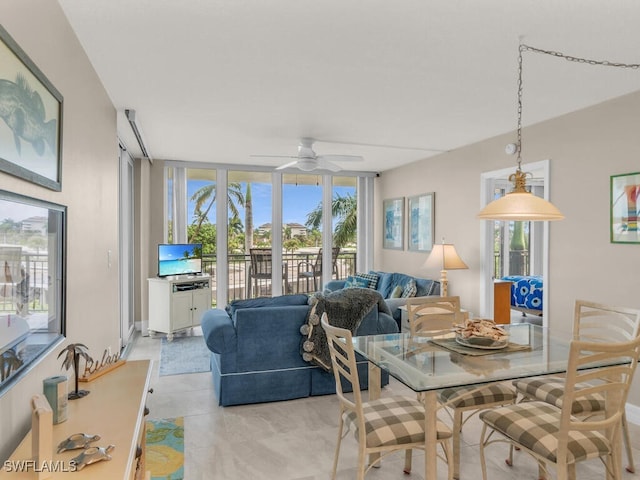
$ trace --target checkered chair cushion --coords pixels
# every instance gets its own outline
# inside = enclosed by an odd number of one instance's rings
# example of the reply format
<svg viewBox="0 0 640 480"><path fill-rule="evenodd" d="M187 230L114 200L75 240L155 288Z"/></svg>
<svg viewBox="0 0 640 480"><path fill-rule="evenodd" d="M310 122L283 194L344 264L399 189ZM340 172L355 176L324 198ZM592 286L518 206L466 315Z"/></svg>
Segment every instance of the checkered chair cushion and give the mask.
<svg viewBox="0 0 640 480"><path fill-rule="evenodd" d="M518 444L552 462L557 463L557 451L558 441L556 436L559 429L561 410L544 402L538 401L532 401L486 410L480 413L480 417L488 426L514 441ZM577 431L573 430L569 432L567 462L573 463L606 455L610 452L611 447L607 439L601 433L590 431Z"/></svg>
<svg viewBox="0 0 640 480"><path fill-rule="evenodd" d="M508 386L503 384L495 384L484 386L480 389L475 385L460 387L442 389L439 393L439 401L449 407L454 408L481 407L488 404L515 402L516 392Z"/></svg>
<svg viewBox="0 0 640 480"><path fill-rule="evenodd" d="M564 393L565 386L563 378L553 377L534 377L515 381L512 383L518 391L522 392L524 396L528 398L545 402L562 409L562 400ZM578 415L601 411L605 411L605 400L603 396L598 394L586 395L575 400L572 406L572 414ZM587 384L577 384L575 389L585 388Z"/></svg>
<svg viewBox="0 0 640 480"><path fill-rule="evenodd" d="M395 396L362 403L366 435L366 444L367 448L412 443L424 443L425 439L424 434L425 417L423 404L415 399L407 397L401 397ZM349 411L345 418L345 422L350 429L352 425L357 439L358 436L358 425L355 411ZM451 430L438 420L437 425L437 440L451 438Z"/></svg>

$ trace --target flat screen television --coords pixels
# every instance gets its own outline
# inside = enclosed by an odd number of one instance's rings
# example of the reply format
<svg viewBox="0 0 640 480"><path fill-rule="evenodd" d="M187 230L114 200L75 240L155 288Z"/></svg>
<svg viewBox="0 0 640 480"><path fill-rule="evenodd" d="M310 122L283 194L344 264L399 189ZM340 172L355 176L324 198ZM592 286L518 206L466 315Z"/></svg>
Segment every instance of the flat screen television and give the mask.
<svg viewBox="0 0 640 480"><path fill-rule="evenodd" d="M189 244L158 244L158 276L162 277L178 275L194 275L202 273L202 243L193 243Z"/></svg>

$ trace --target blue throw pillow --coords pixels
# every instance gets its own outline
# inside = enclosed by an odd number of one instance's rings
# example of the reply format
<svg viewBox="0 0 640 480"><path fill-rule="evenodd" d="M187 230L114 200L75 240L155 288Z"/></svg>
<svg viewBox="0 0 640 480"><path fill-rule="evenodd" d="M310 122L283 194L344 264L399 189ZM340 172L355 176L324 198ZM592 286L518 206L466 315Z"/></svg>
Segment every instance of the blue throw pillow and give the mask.
<svg viewBox="0 0 640 480"><path fill-rule="evenodd" d="M233 317L233 315L237 309L277 306L308 305L308 295L304 294L297 294L295 295L285 295L274 297L261 297L249 299L237 300L233 301L225 307L225 310L230 317Z"/></svg>
<svg viewBox="0 0 640 480"><path fill-rule="evenodd" d="M357 277L349 276L346 281L344 287L345 288L369 288L369 280L363 278Z"/></svg>

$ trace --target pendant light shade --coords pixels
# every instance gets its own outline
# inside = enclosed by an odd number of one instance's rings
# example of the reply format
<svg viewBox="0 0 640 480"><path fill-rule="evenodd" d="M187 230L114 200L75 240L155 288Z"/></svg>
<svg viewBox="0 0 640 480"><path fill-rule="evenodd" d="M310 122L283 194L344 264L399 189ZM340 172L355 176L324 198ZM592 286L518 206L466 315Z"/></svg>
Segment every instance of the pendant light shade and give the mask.
<svg viewBox="0 0 640 480"><path fill-rule="evenodd" d="M486 220L525 221L549 221L560 220L565 217L554 205L547 201L528 192L512 192L499 199L492 202L480 211L478 218Z"/></svg>
<svg viewBox="0 0 640 480"><path fill-rule="evenodd" d="M564 219L564 215L552 204L542 198L536 196L526 190L525 178L526 174L519 169L508 178L514 182L514 190L502 197L490 203L482 209L478 215L478 218L486 220L521 221L551 221Z"/></svg>
<svg viewBox="0 0 640 480"><path fill-rule="evenodd" d="M530 193L526 187L526 173L521 170L522 134L522 52L531 49L525 45L520 45L518 59L517 120L517 143L507 153L517 153L517 168L515 173L508 178L514 185L512 192L508 193L503 197L493 201L484 207L478 214L478 219L505 221L551 221L564 219L564 215L551 203Z"/></svg>

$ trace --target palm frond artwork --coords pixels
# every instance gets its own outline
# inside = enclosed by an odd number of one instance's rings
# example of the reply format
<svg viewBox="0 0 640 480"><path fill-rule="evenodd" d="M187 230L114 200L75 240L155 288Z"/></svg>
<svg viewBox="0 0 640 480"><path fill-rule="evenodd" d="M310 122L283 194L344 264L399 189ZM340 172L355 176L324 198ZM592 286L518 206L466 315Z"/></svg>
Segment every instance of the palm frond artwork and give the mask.
<svg viewBox="0 0 640 480"><path fill-rule="evenodd" d="M85 362L93 360L88 352L88 348L86 345L79 343L71 343L59 353L57 359L64 355L64 359L62 363L62 367L67 370L73 367L75 379L75 391L68 393L68 399L71 400L81 398L89 394L88 390L78 390L79 374L79 362L81 356L85 361Z"/></svg>

